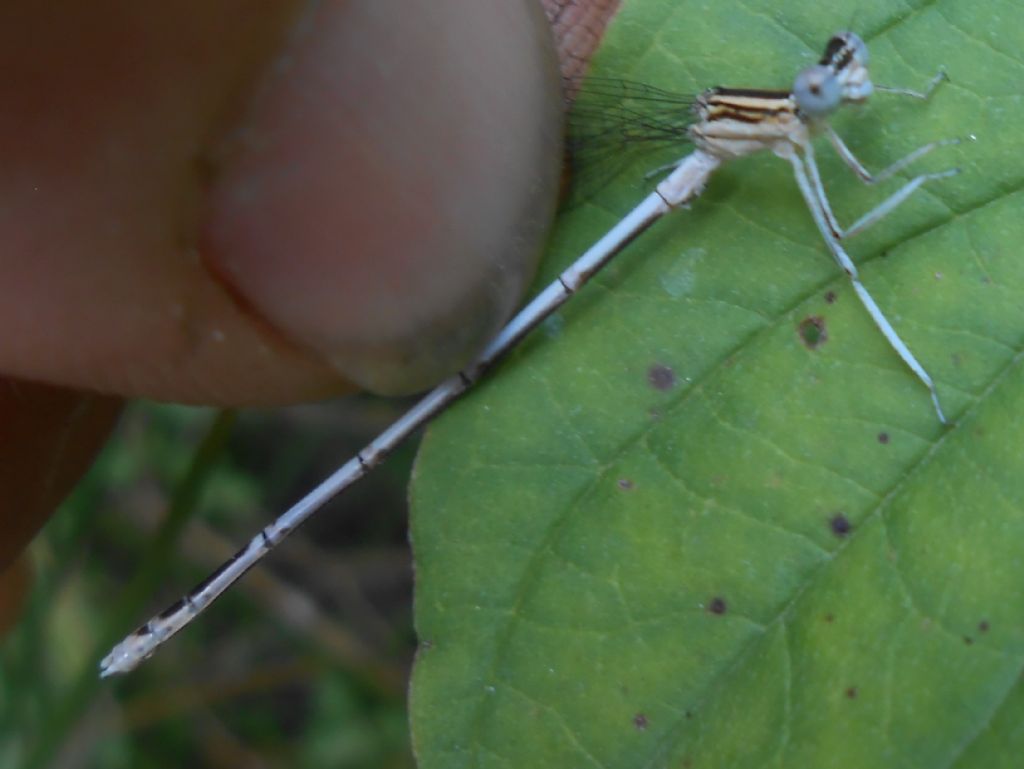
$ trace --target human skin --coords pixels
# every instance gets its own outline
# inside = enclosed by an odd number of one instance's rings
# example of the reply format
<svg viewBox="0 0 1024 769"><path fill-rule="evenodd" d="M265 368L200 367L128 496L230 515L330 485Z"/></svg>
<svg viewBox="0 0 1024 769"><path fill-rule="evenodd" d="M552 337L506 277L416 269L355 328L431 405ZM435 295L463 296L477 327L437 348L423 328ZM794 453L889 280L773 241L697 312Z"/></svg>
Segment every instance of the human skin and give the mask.
<svg viewBox="0 0 1024 769"><path fill-rule="evenodd" d="M534 0L351 0L316 4L227 0L148 4L117 0L39 4L26 1L0 7L0 141L6 166L0 177L0 409L0 517L5 529L0 548L0 626L15 613L26 570L16 557L102 447L125 397L228 406L288 404L363 389L389 394L422 390L466 361L515 309L528 285L554 202L560 148L558 76L545 16Z"/></svg>

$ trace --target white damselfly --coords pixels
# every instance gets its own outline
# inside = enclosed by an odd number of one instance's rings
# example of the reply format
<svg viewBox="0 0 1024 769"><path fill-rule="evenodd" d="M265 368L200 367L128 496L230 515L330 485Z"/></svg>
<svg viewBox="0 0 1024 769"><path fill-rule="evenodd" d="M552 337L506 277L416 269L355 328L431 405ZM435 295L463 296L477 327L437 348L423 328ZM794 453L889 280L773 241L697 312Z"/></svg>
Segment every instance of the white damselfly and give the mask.
<svg viewBox="0 0 1024 769"><path fill-rule="evenodd" d="M827 122L840 105L862 103L876 90L925 99L943 77L940 72L923 92L874 86L867 71L868 53L865 43L851 31L832 36L819 63L799 72L790 91L713 88L693 99L693 112L680 140L692 142L695 151L679 161L664 180L622 220L519 312L473 362L434 389L397 421L283 515L259 532L245 547L185 597L126 637L101 662L101 676L130 671L191 621L283 539L324 504L379 464L395 447L466 391L489 367L560 306L628 244L665 213L687 205L701 194L712 173L726 161L767 150L791 163L796 182L833 257L851 281L856 294L892 348L929 391L939 420L945 422L933 381L897 333L859 279L858 271L840 242L880 221L925 183L959 173L956 169L916 176L846 229L841 227L831 209L820 178L811 143L812 137L823 133L843 161L864 183L871 184L887 179L931 151L956 140L936 141L925 145L876 174L869 173Z"/></svg>

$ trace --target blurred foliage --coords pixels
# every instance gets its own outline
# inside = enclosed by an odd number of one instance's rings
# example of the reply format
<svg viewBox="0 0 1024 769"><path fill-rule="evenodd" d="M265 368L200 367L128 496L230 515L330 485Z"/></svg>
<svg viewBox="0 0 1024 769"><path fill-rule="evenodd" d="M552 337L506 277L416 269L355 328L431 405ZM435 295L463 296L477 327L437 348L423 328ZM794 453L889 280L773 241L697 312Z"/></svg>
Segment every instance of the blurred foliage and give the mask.
<svg viewBox="0 0 1024 769"><path fill-rule="evenodd" d="M334 503L270 558L271 566L254 570L216 606L132 674L101 682L96 662L119 637L174 600L397 415L403 405L359 397L334 405L246 413L238 419L206 409L136 404L127 410L111 443L31 549L37 578L23 620L0 649L0 767L72 766L77 767L411 767L405 712L405 681L414 647L410 624L411 571L406 543L405 485L414 448L406 447L352 494Z"/></svg>

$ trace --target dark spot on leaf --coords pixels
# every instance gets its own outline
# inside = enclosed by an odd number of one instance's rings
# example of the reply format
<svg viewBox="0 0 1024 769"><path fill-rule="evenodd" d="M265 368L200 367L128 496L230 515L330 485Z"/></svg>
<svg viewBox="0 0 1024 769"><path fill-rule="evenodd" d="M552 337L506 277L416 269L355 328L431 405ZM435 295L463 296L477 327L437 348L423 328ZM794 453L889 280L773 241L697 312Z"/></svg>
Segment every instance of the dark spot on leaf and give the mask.
<svg viewBox="0 0 1024 769"><path fill-rule="evenodd" d="M676 384L676 377L672 368L663 364L654 364L649 367L647 374L648 383L656 390L665 391L670 389Z"/></svg>
<svg viewBox="0 0 1024 769"><path fill-rule="evenodd" d="M693 714L690 710L686 710L684 714L685 718L688 720L692 719L693 715Z"/></svg>
<svg viewBox="0 0 1024 769"><path fill-rule="evenodd" d="M835 618L834 614L830 613L827 613L824 617L824 621L827 623L833 623L835 619Z"/></svg>
<svg viewBox="0 0 1024 769"><path fill-rule="evenodd" d="M972 637L968 636L964 636L963 640L966 645L971 645L974 643L974 639Z"/></svg>
<svg viewBox="0 0 1024 769"><path fill-rule="evenodd" d="M639 730L645 730L648 725L648 721L646 716L642 713L639 713L634 716L633 721L634 726Z"/></svg>
<svg viewBox="0 0 1024 769"><path fill-rule="evenodd" d="M848 699L856 699L858 695L858 689L854 686L850 686L845 690L845 694Z"/></svg>
<svg viewBox="0 0 1024 769"><path fill-rule="evenodd" d="M832 533L839 537L844 537L849 534L853 527L850 521L843 513L837 513L830 519L829 523Z"/></svg>
<svg viewBox="0 0 1024 769"><path fill-rule="evenodd" d="M627 478L620 478L618 481L618 485L620 489L625 490L631 490L634 486L633 481Z"/></svg>
<svg viewBox="0 0 1024 769"><path fill-rule="evenodd" d="M884 432L880 432L877 437L878 443L885 445L890 442L890 437L888 433Z"/></svg>
<svg viewBox="0 0 1024 769"><path fill-rule="evenodd" d="M682 769L690 769L692 766L692 759L688 757L684 757L681 764Z"/></svg>
<svg viewBox="0 0 1024 769"><path fill-rule="evenodd" d="M820 316L810 316L801 321L798 327L798 332L805 346L812 350L817 349L827 341L828 337L824 318Z"/></svg>
<svg viewBox="0 0 1024 769"><path fill-rule="evenodd" d="M717 596L712 599L708 605L708 610L712 613L718 615L722 615L726 613L727 609L726 601L722 598Z"/></svg>
<svg viewBox="0 0 1024 769"><path fill-rule="evenodd" d="M837 297L835 292L830 290L824 296L826 303L831 304L835 302Z"/></svg>
<svg viewBox="0 0 1024 769"><path fill-rule="evenodd" d="M990 625L987 620L983 620L979 622L978 627L979 632L983 633L987 633L990 629Z"/></svg>

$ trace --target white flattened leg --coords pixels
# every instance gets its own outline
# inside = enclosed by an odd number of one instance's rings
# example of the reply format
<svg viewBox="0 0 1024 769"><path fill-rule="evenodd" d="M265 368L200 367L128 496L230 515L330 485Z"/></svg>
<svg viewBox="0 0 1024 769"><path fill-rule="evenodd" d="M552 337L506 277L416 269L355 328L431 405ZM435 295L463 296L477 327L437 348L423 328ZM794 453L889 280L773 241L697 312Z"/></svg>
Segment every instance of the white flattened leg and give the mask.
<svg viewBox="0 0 1024 769"><path fill-rule="evenodd" d="M939 172L922 174L910 180L882 202L867 212L846 229L840 226L829 205L814 158L813 150L809 144L804 147L808 175L823 206L832 232L839 239L847 239L878 222L905 201L926 182L950 177L960 173L960 169L954 168ZM924 146L875 175L871 175L856 158L830 126L825 126L825 132L839 155L861 180L868 184L874 184L887 178L937 147L960 143L959 139L937 141Z"/></svg>
<svg viewBox="0 0 1024 769"><path fill-rule="evenodd" d="M874 175L864 167L831 126L826 125L824 130L833 147L849 168L866 184L876 184L889 178L936 148L960 144L961 138L950 139L931 142L919 148ZM844 230L836 225L836 234L843 239L851 237L878 222L907 199L926 182L947 178L961 173L959 168L952 168L945 171L921 174L908 181L892 195L859 218L854 224ZM824 198L824 191L816 168L808 164L812 181L819 190L820 197Z"/></svg>
<svg viewBox="0 0 1024 769"><path fill-rule="evenodd" d="M848 275L861 302L874 322L891 346L910 369L929 390L939 421L945 424L946 420L940 405L933 380L900 337L859 279L856 269L830 225L828 203L811 181L804 163L794 145L787 148L777 148L775 153L790 161L794 171L795 178L816 223L836 261ZM807 166L816 174L813 164L813 155L808 155Z"/></svg>
<svg viewBox="0 0 1024 769"><path fill-rule="evenodd" d="M923 100L927 100L942 81L949 79L947 74L944 70L940 69L929 82L924 91L917 91L912 89L874 84L874 91L911 97Z"/></svg>
<svg viewBox="0 0 1024 769"><path fill-rule="evenodd" d="M853 288L870 315L887 340L900 357L928 389L938 418L942 424L946 424L946 420L940 404L935 386L931 377L918 361L897 333L861 282L856 278L852 278Z"/></svg>
<svg viewBox="0 0 1024 769"><path fill-rule="evenodd" d="M831 126L826 124L823 130L839 156L861 181L867 184L877 184L887 179L937 148L954 145L961 143L961 138L946 139L930 142L922 146L873 175L868 171Z"/></svg>
<svg viewBox="0 0 1024 769"><path fill-rule="evenodd" d="M853 236L876 223L901 204L920 187L927 182L951 177L959 174L961 169L953 168L944 171L919 175L907 183L880 204L867 212L841 233L841 238L848 238Z"/></svg>

